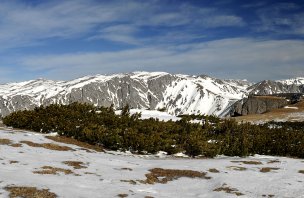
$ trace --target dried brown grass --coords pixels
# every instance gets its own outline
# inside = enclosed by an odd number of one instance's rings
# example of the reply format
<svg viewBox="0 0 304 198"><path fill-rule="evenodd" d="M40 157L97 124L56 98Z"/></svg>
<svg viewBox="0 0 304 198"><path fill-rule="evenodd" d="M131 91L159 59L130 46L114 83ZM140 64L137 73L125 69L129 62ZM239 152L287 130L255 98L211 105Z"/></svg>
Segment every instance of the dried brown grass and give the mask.
<svg viewBox="0 0 304 198"><path fill-rule="evenodd" d="M283 97L275 96L269 96L265 95L267 96L253 96L253 98L267 99L280 100L287 100Z"/></svg>
<svg viewBox="0 0 304 198"><path fill-rule="evenodd" d="M262 197L266 197L271 198L275 196L271 194L267 195L262 195Z"/></svg>
<svg viewBox="0 0 304 198"><path fill-rule="evenodd" d="M299 170L298 173L304 174L304 170Z"/></svg>
<svg viewBox="0 0 304 198"><path fill-rule="evenodd" d="M221 192L222 191L226 193L233 194L237 196L240 196L245 195L243 193L239 192L239 190L235 188L230 188L232 187L227 186L227 184L223 184L222 186L213 190L213 191L217 192Z"/></svg>
<svg viewBox="0 0 304 198"><path fill-rule="evenodd" d="M18 143L13 143L15 144L11 144L8 146L15 147L22 147L22 144Z"/></svg>
<svg viewBox="0 0 304 198"><path fill-rule="evenodd" d="M14 186L13 186L8 186L3 189L7 190L9 193L9 197L12 198L16 198L20 197L25 198L56 198L57 196L57 195L51 192L49 192L49 189L42 189L40 190L35 187Z"/></svg>
<svg viewBox="0 0 304 198"><path fill-rule="evenodd" d="M62 151L73 151L75 150L71 148L66 146L61 146L56 144L50 143L36 143L29 141L20 141L20 143L25 144L29 145L27 146L35 147L39 147L51 150Z"/></svg>
<svg viewBox="0 0 304 198"><path fill-rule="evenodd" d="M134 170L130 168L122 168L119 170L123 170L132 171Z"/></svg>
<svg viewBox="0 0 304 198"><path fill-rule="evenodd" d="M271 172L273 170L278 170L281 168L269 167L264 167L260 169L260 172L264 173L269 172Z"/></svg>
<svg viewBox="0 0 304 198"><path fill-rule="evenodd" d="M117 197L123 198L128 197L128 194L118 194Z"/></svg>
<svg viewBox="0 0 304 198"><path fill-rule="evenodd" d="M0 139L0 145L10 145L12 142L10 139Z"/></svg>
<svg viewBox="0 0 304 198"><path fill-rule="evenodd" d="M212 173L219 173L220 171L214 168L210 168L208 171Z"/></svg>
<svg viewBox="0 0 304 198"><path fill-rule="evenodd" d="M17 143L13 143L12 140L8 139L0 139L0 145L5 145L13 147L21 147L22 145L23 144Z"/></svg>
<svg viewBox="0 0 304 198"><path fill-rule="evenodd" d="M156 168L152 169L149 169L150 173L146 174L146 180L139 180L139 182L146 184L150 184L159 183L164 184L168 182L168 181L172 181L178 179L182 177L195 178L207 179L211 179L211 177L207 177L205 172L201 172L190 170L185 170L169 169Z"/></svg>
<svg viewBox="0 0 304 198"><path fill-rule="evenodd" d="M227 166L226 168L233 170L239 171L243 171L247 170L247 168L238 166Z"/></svg>
<svg viewBox="0 0 304 198"><path fill-rule="evenodd" d="M281 162L277 159L275 160L271 160L268 162L266 163L268 164L279 163Z"/></svg>
<svg viewBox="0 0 304 198"><path fill-rule="evenodd" d="M232 161L230 162L237 163L241 163L249 165L260 165L263 163L259 161Z"/></svg>
<svg viewBox="0 0 304 198"><path fill-rule="evenodd" d="M90 150L86 150L88 149L95 150L93 151L100 152L104 152L103 148L101 146L93 145L83 142L79 141L75 139L63 136L45 136L46 138L54 141L57 142L68 144L75 145L84 148L87 152L91 152Z"/></svg>
<svg viewBox="0 0 304 198"><path fill-rule="evenodd" d="M135 185L137 184L137 182L133 180L120 180L121 182L125 182L130 184Z"/></svg>
<svg viewBox="0 0 304 198"><path fill-rule="evenodd" d="M33 171L33 173L38 174L43 174L41 175L47 174L51 174L55 175L60 173L64 173L66 175L73 174L73 171L72 171L68 169L59 168L50 166L44 166L40 168L43 170Z"/></svg>
<svg viewBox="0 0 304 198"><path fill-rule="evenodd" d="M65 164L69 166L71 166L75 169L78 169L87 168L87 166L85 166L83 162L79 161L64 161L63 164Z"/></svg>

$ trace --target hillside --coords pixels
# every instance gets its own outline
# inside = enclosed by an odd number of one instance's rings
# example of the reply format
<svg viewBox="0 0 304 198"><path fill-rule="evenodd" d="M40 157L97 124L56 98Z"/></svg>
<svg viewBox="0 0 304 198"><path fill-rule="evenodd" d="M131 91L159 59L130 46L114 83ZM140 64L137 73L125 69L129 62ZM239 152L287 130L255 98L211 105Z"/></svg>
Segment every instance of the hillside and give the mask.
<svg viewBox="0 0 304 198"><path fill-rule="evenodd" d="M303 160L282 157L258 156L245 158L231 157L218 157L214 159L187 159L167 157L160 153L154 156L140 155L133 155L128 153L114 152L99 152L73 141L57 138L53 135L49 136L26 131L19 131L8 129L2 129L0 143L1 156L0 161L0 196L4 198L20 196L52 198L57 197L94 197L98 198L107 197L194 197L301 197L303 193L304 172Z"/></svg>

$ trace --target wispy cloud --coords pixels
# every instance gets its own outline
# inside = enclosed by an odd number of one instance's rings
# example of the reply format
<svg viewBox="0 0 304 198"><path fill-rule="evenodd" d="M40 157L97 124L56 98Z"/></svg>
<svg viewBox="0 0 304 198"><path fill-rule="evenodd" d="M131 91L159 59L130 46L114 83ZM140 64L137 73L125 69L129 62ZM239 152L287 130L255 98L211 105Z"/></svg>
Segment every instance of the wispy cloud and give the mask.
<svg viewBox="0 0 304 198"><path fill-rule="evenodd" d="M108 39L112 41L123 42L134 44L138 43L138 36L134 36L136 32L148 27L158 27L167 28L181 26L185 29L190 29L194 27L209 28L245 25L241 18L235 15L226 14L214 8L201 8L192 6L186 3L175 5L173 3L171 8L164 8L160 1L138 1L134 0L126 1L104 1L82 0L77 0L73 1L49 1L33 6L20 1L6 1L0 3L0 42L4 44L0 48L28 45L32 43L51 38L60 38L69 39L77 37L82 38L89 34L93 34L92 38Z"/></svg>
<svg viewBox="0 0 304 198"><path fill-rule="evenodd" d="M139 29L134 26L125 24L122 24L118 25L114 25L107 27L103 28L97 32L97 34L93 36L88 38L88 40L92 40L103 39L112 41L125 43L134 45L138 45L142 42L138 41L141 39L135 39L136 35L135 35L138 30Z"/></svg>
<svg viewBox="0 0 304 198"><path fill-rule="evenodd" d="M259 9L257 10L258 20L258 26L254 26L255 29L262 32L270 32L282 35L290 34L299 35L304 35L304 20L303 22L304 12L300 9L304 6L293 3L277 3Z"/></svg>
<svg viewBox="0 0 304 198"><path fill-rule="evenodd" d="M35 4L20 0L16 1L0 1L0 69L7 69L7 73L14 79L22 71L24 78L34 78L43 75L48 78L61 79L69 79L88 74L126 72L137 70L145 70L150 71L161 70L176 73L185 73L194 74L203 73L224 78L246 78L254 80L270 78L279 78L290 77L296 74L303 75L303 61L304 41L298 38L304 35L303 6L295 3L272 3L236 5L236 0L205 4L204 2L160 0L143 1L139 0L115 0L111 1L91 0L65 0L39 1ZM256 35L265 40L256 40ZM231 4L238 8L231 8Z"/></svg>
<svg viewBox="0 0 304 198"><path fill-rule="evenodd" d="M26 57L21 64L29 70L34 71L44 69L49 71L48 75L55 79L72 78L86 74L103 73L129 72L143 69L150 71L161 70L176 73L189 73L193 74L204 73L223 78L237 78L240 76L253 80L269 79L291 77L295 75L304 75L303 66L304 59L303 55L304 47L304 41L280 40L282 41L270 40L270 41L246 39L226 39L222 40L196 44L181 45L177 47L156 47L127 50L116 52L88 53L43 56L37 57Z"/></svg>

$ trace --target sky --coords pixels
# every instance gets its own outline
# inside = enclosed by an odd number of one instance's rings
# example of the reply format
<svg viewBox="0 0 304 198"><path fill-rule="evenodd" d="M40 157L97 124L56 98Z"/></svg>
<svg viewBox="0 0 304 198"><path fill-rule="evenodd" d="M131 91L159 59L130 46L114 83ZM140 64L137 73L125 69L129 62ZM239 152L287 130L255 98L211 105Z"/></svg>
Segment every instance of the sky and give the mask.
<svg viewBox="0 0 304 198"><path fill-rule="evenodd" d="M15 82L39 78L43 78L55 80L68 80L87 75L122 73L137 71L161 71L194 75L199 75L203 74L222 79L246 79L255 82L265 79L276 80L304 76L304 0L285 1L277 0L252 1L232 0L126 0L0 0L0 83Z"/></svg>

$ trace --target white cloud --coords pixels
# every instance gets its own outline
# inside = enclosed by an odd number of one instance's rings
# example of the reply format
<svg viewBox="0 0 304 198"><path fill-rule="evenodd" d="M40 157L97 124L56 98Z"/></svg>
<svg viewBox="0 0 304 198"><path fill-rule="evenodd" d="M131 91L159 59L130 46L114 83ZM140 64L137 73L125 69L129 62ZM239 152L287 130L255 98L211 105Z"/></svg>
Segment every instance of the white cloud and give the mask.
<svg viewBox="0 0 304 198"><path fill-rule="evenodd" d="M135 35L138 30L139 29L133 26L124 24L119 24L121 25L113 25L102 29L95 35L89 38L88 39L88 40L92 40L103 39L108 40L125 43L136 45L138 45L141 43L140 40L135 38L136 37Z"/></svg>
<svg viewBox="0 0 304 198"><path fill-rule="evenodd" d="M116 51L90 52L57 54L56 50L48 55L17 56L15 53L12 61L3 60L4 56L1 57L0 65L14 64L35 78L38 74L44 73L45 77L55 79L69 79L88 74L126 72L137 70L146 70L151 71L160 70L177 73L186 73L197 74L204 73L223 78L247 78L253 80L290 77L296 75L304 75L303 62L304 41L298 40L258 40L245 38L233 39L225 39L206 42L199 42L204 38L213 37L211 29L219 27L243 27L247 24L242 18L224 9L208 7L196 7L187 3L168 3L164 4L159 0L150 1L130 0L126 1L116 0L111 1L79 0L71 0L65 1L56 0L52 1L43 1L36 5L26 4L26 1L0 1L0 51L4 51L10 48L39 45L50 42L50 38L69 39L89 41L100 39L123 43L132 44L132 49ZM260 25L260 31L268 31L280 34L290 33L303 35L304 29L303 14L289 11L298 9L295 4L280 4L275 8L261 9L258 13L260 22L251 26L255 30ZM37 53L33 46L27 54ZM288 9L288 15L282 15L282 9ZM215 40L218 35L214 35Z"/></svg>
<svg viewBox="0 0 304 198"><path fill-rule="evenodd" d="M114 30L121 25L136 31L140 30L147 27L165 27L186 26L182 29L194 29L194 27L199 29L230 26L237 26L244 25L243 21L240 17L233 15L224 13L214 8L201 8L192 6L186 3L169 5L164 4L160 1L139 1L135 0L125 1L101 1L85 0L63 1L45 1L34 6L20 1L8 1L0 2L0 50L6 49L12 47L17 47L29 45L51 38L62 38L66 39L77 38L82 38L89 33L95 38L100 38L115 41L136 44L141 40L134 36L136 32L119 32Z"/></svg>
<svg viewBox="0 0 304 198"><path fill-rule="evenodd" d="M304 30L304 23L303 19L304 15L302 11L300 6L294 3L277 3L270 6L267 6L257 10L257 14L259 19L257 22L258 25L253 26L253 29L262 32L271 32L280 35L303 35L304 33L303 28Z"/></svg>
<svg viewBox="0 0 304 198"><path fill-rule="evenodd" d="M267 41L263 40L243 39L225 39L203 43L183 45L168 47L161 46L155 47L141 48L116 52L105 52L72 54L26 57L21 64L30 71L49 70L48 77L60 79L68 79L88 74L127 72L138 70L157 71L161 70L176 73L206 74L222 78L245 78L253 80L287 78L296 75L304 75L304 59L303 55L304 47L304 41L296 40L273 40Z"/></svg>

